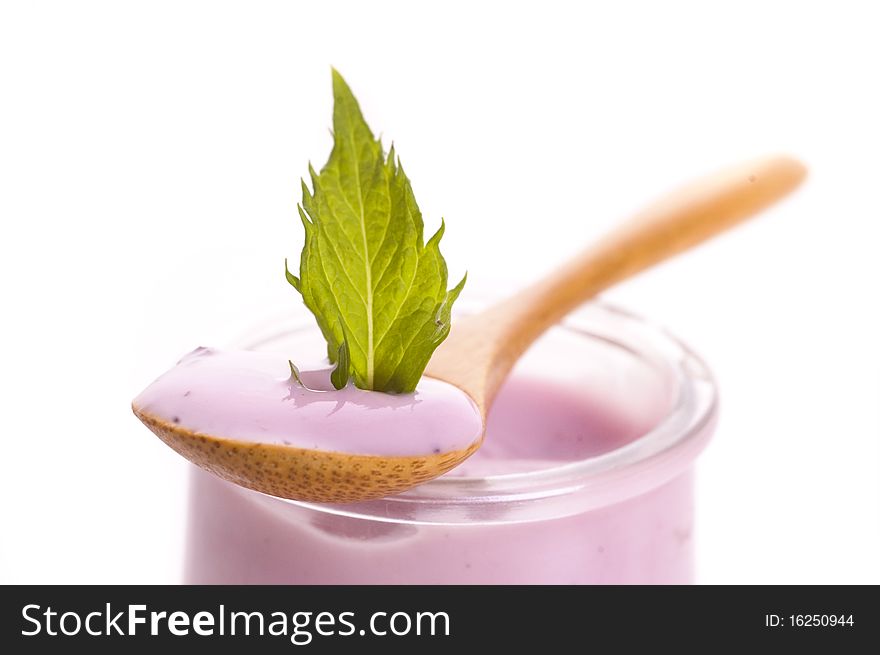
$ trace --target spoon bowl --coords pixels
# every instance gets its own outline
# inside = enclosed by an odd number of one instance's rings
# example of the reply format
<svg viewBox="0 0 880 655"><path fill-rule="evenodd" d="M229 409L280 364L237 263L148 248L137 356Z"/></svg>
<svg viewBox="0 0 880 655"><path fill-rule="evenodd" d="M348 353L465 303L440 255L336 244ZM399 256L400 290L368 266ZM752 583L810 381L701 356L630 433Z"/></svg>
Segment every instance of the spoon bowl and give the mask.
<svg viewBox="0 0 880 655"><path fill-rule="evenodd" d="M572 310L609 287L702 242L760 212L795 189L807 174L804 165L787 156L774 156L738 165L689 185L651 205L553 273L507 299L478 314L457 319L446 341L435 352L424 374L457 388L471 400L482 426L465 440L453 440L454 446L404 454L371 454L229 438L200 430L134 401L134 414L167 445L197 465L229 481L264 493L295 500L336 503L369 500L400 492L445 473L469 457L481 444L491 403L514 364L533 341Z"/></svg>
<svg viewBox="0 0 880 655"><path fill-rule="evenodd" d="M274 496L302 501L344 503L374 499L401 492L441 475L458 465L478 449L481 439L460 450L420 455L386 456L356 454L240 440L200 433L143 411L134 405L134 413L150 430L175 451L195 464L230 482Z"/></svg>

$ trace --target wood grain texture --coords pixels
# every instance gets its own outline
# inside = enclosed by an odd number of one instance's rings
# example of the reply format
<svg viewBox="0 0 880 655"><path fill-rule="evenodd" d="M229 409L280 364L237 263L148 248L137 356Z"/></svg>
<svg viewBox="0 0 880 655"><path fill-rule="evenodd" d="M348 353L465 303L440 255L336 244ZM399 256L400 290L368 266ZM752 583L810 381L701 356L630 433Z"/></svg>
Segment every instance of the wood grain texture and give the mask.
<svg viewBox="0 0 880 655"><path fill-rule="evenodd" d="M279 497L311 502L350 502L374 499L403 491L443 474L471 455L479 447L477 442L463 450L428 455L387 457L315 450L284 445L242 441L192 431L149 414L133 407L134 414L168 446L198 466L226 480L244 487Z"/></svg>

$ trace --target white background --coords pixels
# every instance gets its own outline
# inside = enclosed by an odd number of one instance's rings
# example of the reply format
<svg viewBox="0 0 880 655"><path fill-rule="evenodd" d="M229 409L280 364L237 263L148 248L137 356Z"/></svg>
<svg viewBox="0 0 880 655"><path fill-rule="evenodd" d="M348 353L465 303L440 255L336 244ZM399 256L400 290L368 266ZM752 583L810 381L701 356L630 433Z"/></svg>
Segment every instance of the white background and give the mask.
<svg viewBox="0 0 880 655"><path fill-rule="evenodd" d="M444 248L454 278L467 269L474 287L499 278L510 290L541 273L665 190L724 164L770 152L792 152L810 165L810 180L798 195L751 224L607 293L606 297L671 327L710 361L723 390L723 416L715 439L699 462L697 531L700 582L880 583L880 316L877 306L880 164L877 25L868 2L800 3L614 3L457 3L447 0L428 9L420 3L4 2L0 11L0 270L3 288L0 582L174 582L180 579L186 466L130 415L130 398L179 356L199 344L224 344L246 326L300 302L280 274L283 257L298 258L302 234L294 208L308 160L321 166L330 149L330 65L344 72L375 130L396 141L431 231L443 215L448 225Z"/></svg>

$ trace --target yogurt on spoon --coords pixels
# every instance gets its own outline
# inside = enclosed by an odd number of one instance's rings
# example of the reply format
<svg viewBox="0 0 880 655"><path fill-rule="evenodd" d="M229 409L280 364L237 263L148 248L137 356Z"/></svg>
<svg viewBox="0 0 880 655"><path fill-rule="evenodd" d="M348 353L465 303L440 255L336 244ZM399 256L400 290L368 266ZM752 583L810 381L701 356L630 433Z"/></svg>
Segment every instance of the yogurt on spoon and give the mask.
<svg viewBox="0 0 880 655"><path fill-rule="evenodd" d="M335 367L306 368L298 375L285 356L197 349L145 390L132 404L136 415L167 444L201 467L245 487L294 500L340 502L367 500L402 491L444 473L466 459L481 443L489 410L509 371L532 342L578 306L618 282L738 224L787 194L803 180L805 167L789 157L771 157L734 167L687 187L653 205L559 268L515 295L457 323L449 339L452 307L466 281L448 288L447 268L439 249L444 224L426 241L422 219L409 181L393 149L387 154L364 120L354 95L334 70L334 147L320 174L310 168L311 191L305 183L299 212L306 233L298 277L286 269L286 277L315 318Z"/></svg>
<svg viewBox="0 0 880 655"><path fill-rule="evenodd" d="M198 465L232 482L278 496L316 501L358 500L391 494L441 474L476 450L482 435L482 418L472 399L452 385L432 378L423 378L413 394L390 394L361 390L351 384L337 391L330 383L331 365L300 370L297 380L284 356L272 353L197 348L151 384L133 402L134 413L169 446Z"/></svg>

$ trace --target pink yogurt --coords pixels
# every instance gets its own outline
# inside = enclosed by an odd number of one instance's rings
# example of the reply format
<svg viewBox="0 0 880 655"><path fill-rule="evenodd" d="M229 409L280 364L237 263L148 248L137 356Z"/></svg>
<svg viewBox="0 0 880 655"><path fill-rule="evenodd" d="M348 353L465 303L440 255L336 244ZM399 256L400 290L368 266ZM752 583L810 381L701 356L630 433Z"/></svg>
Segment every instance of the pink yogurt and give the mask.
<svg viewBox="0 0 880 655"><path fill-rule="evenodd" d="M702 362L670 335L624 312L594 303L537 342L512 372L490 413L485 443L475 455L449 474L396 497L347 505L311 504L279 499L244 489L193 467L191 483L185 578L187 583L370 584L506 584L687 583L693 581L693 462L714 428L717 406L716 387ZM270 353L265 362L300 360L306 370L319 368L305 358L321 352L320 338L309 328L288 329L275 325L245 345ZM430 431L434 436L395 448L423 448L436 442L443 429ZM388 443L361 446L387 452Z"/></svg>
<svg viewBox="0 0 880 655"><path fill-rule="evenodd" d="M423 378L413 394L390 394L365 391L351 385L336 391L330 382L331 365L322 362L299 369L294 378L288 359L277 353L243 350L222 350L201 347L188 354L144 390L133 402L138 409L195 432L250 442L281 444L315 450L385 456L418 455L465 450L482 435L482 422L479 411L469 396L454 386L436 379Z"/></svg>

